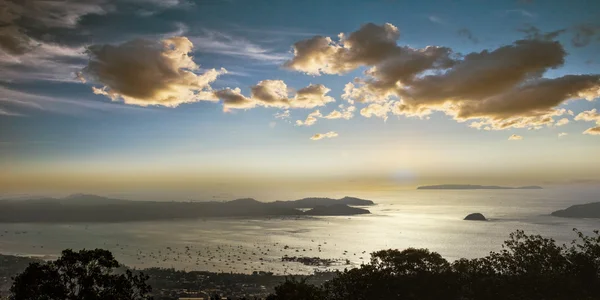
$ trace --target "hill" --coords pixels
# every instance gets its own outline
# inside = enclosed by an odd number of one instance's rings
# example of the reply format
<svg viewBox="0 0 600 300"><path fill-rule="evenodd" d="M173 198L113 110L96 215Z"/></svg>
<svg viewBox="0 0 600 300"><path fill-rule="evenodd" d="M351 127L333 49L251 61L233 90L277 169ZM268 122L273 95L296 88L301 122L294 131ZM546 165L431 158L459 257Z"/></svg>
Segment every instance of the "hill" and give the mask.
<svg viewBox="0 0 600 300"><path fill-rule="evenodd" d="M345 196L345 197L340 199L324 198L314 197L288 201L277 201L273 203L286 207L295 208L314 208L318 206L329 206L333 205L340 204L355 206L370 206L376 204L370 200L366 200L358 198Z"/></svg>
<svg viewBox="0 0 600 300"><path fill-rule="evenodd" d="M349 197L340 199L318 198L307 198L289 202L279 201L267 203L248 198L240 199L224 202L170 202L148 201L134 201L119 199L115 199L92 195L77 194L62 198L43 198L24 200L0 200L0 223L56 223L85 222L123 222L146 221L219 217L255 217L278 216L294 216L309 215L296 208L313 208L317 206L325 206L353 204L374 205L372 201ZM344 209L332 215L348 214L365 213L361 211Z"/></svg>
<svg viewBox="0 0 600 300"><path fill-rule="evenodd" d="M576 218L600 218L600 202L594 202L596 203L591 203L571 206L565 209L552 212L551 215L559 217Z"/></svg>

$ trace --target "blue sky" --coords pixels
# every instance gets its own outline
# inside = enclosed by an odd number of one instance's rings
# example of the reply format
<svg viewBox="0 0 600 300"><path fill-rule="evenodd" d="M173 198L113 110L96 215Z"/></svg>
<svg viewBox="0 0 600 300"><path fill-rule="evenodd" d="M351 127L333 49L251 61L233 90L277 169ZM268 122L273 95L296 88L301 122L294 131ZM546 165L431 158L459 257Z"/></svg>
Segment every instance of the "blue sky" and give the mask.
<svg viewBox="0 0 600 300"><path fill-rule="evenodd" d="M31 191L114 191L156 183L166 189L200 185L204 182L228 182L234 187L257 181L269 187L283 180L319 183L362 179L366 186L388 183L395 184L401 173L405 184L457 182L556 183L600 179L600 136L588 130L600 125L600 116L580 113L600 111L599 101L588 101L572 94L585 93L592 100L600 93L598 74L600 63L600 1L569 1L396 1L392 0L328 1L217 1L98 0L72 1L78 5L0 0L0 7L10 12L1 20L7 29L0 33L0 166L3 170L1 189L10 194ZM417 81L428 75L442 76L472 53L514 45L517 40L539 41L544 48L557 40L564 51L564 62L540 68L542 76L520 82L514 89L542 79L554 79L569 75L590 75L583 88L566 87L572 90L556 104L536 108L535 113L553 117L550 123L519 119L523 126L492 130L483 129L509 118L529 117L532 111L520 111L516 103L507 117L504 111L487 112L463 120L458 117L459 111L415 98L411 112L423 107L434 111L420 118L392 111L421 85L395 91L394 99L366 101L344 99L344 86L356 78L369 78L365 71L373 67L382 69L395 58L382 58L375 63L361 63L346 70L308 74L306 65L286 65L295 59L295 43L318 36L331 37L333 47L345 47L337 34L344 33L346 38L368 23L398 33L397 46L423 50L428 46L448 47L455 65L441 71L430 68L413 79ZM142 89L165 93L141 71L120 69L118 74L107 74L106 59L125 58L153 59L133 51L152 48L173 37L185 37L193 46L190 52L181 54L200 68L192 70L198 80L211 69L228 71L201 88L210 93L238 88L250 107L241 108L216 95L212 102L196 97L182 104L180 99L165 106L149 102L124 100ZM287 86L290 99L276 105L261 100L251 92L263 80L282 80ZM294 96L310 84L329 89L326 94L310 94L318 103L305 108L294 105ZM317 109L322 114L311 127L296 124ZM478 98L463 103L460 95L443 103L461 106L476 105ZM352 117L331 119L322 118L334 110L347 111ZM373 103L386 117L371 116L362 110ZM103 58L100 47L109 45L122 52ZM92 86L114 92L114 98L92 92ZM119 46L142 38L147 44L132 43L128 49ZM490 122L478 129L468 125L480 121ZM289 111L289 117L281 119L273 115ZM503 92L488 98L509 99ZM87 82L76 80L79 71ZM507 65L518 60L507 56ZM333 97L336 102L326 102L325 96ZM102 62L92 69L90 61ZM433 88L422 90L423 95L430 93ZM568 124L556 124L565 117Z"/></svg>

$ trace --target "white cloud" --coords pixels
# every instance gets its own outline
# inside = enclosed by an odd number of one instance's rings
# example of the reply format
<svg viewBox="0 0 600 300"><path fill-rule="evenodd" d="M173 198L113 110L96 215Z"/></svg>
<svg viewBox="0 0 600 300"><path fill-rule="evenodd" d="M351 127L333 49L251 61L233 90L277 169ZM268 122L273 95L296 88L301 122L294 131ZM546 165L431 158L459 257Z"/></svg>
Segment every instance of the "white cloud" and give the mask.
<svg viewBox="0 0 600 300"><path fill-rule="evenodd" d="M280 63L289 58L289 55L285 53L278 53L247 40L241 37L234 36L214 30L204 29L202 35L198 35L190 36L189 39L196 45L197 49L205 53L215 53L225 55L245 58L267 62Z"/></svg>
<svg viewBox="0 0 600 300"><path fill-rule="evenodd" d="M523 140L524 138L522 136L514 134L513 134L507 139L510 140Z"/></svg>
<svg viewBox="0 0 600 300"><path fill-rule="evenodd" d="M290 118L290 110L285 110L274 114L274 117L277 119L286 119Z"/></svg>
<svg viewBox="0 0 600 300"><path fill-rule="evenodd" d="M568 133L562 132L558 134L559 139L560 138L568 135Z"/></svg>
<svg viewBox="0 0 600 300"><path fill-rule="evenodd" d="M326 138L333 138L338 136L338 133L331 131L330 132L324 133L322 134L318 133L314 135L309 139L313 140L320 140Z"/></svg>
<svg viewBox="0 0 600 300"><path fill-rule="evenodd" d="M554 124L557 126L563 126L569 123L569 119L567 118L563 118L559 120Z"/></svg>
<svg viewBox="0 0 600 300"><path fill-rule="evenodd" d="M384 121L387 120L389 114L391 110L391 106L393 105L393 101L392 103L385 103L381 104L377 103L372 103L370 104L366 107L360 110L360 114L365 117L369 118L373 116L378 117L384 119Z"/></svg>
<svg viewBox="0 0 600 300"><path fill-rule="evenodd" d="M575 118L576 121L578 121L595 122L598 126L590 128L584 131L583 134L594 135L600 135L600 113L598 113L596 109L592 109L592 110L582 112L578 114Z"/></svg>
<svg viewBox="0 0 600 300"><path fill-rule="evenodd" d="M294 92L281 80L264 80L251 87L251 93L250 97L242 96L240 89L225 89L215 92L215 96L223 100L225 109L245 109L258 106L284 108L314 108L319 106L323 106L331 102L335 102L334 98L326 94L331 90L320 84L312 84Z"/></svg>
<svg viewBox="0 0 600 300"><path fill-rule="evenodd" d="M322 115L319 110L315 110L314 112L310 113L304 121L300 120L297 120L296 123L297 126L310 126L314 125L317 121L318 116L319 117L322 117Z"/></svg>

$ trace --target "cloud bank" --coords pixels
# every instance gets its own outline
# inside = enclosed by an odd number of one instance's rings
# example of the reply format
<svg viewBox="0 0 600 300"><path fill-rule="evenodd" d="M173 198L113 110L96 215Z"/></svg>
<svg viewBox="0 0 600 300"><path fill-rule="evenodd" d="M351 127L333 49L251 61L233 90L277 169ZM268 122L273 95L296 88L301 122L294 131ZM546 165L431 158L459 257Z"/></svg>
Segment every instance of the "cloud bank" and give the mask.
<svg viewBox="0 0 600 300"><path fill-rule="evenodd" d="M413 48L396 44L400 38L400 30L392 24L379 25L368 23L348 35L341 33L338 42L329 37L317 36L296 42L293 47L294 57L283 65L287 68L311 75L343 74L365 66L364 76L346 84L342 98L351 103L367 103L366 107L361 110L361 114L366 117L374 116L386 119L388 114L423 117L439 110L459 122L472 121L470 127L488 130L499 130L511 128L521 128L538 129L545 125L555 124L555 118L568 112L558 107L570 100L581 99L592 100L600 96L600 74L567 75L547 79L544 74L563 65L567 54L562 45L548 37L541 38L537 35L529 39L518 40L511 44L488 50L463 54L457 53L448 47L432 46ZM565 125L562 118L559 125Z"/></svg>

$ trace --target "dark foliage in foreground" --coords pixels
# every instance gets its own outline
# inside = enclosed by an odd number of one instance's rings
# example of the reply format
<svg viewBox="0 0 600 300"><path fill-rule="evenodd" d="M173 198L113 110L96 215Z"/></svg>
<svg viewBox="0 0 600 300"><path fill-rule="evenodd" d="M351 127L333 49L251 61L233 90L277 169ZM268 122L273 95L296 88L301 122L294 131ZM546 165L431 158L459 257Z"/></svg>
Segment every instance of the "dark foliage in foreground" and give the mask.
<svg viewBox="0 0 600 300"><path fill-rule="evenodd" d="M129 270L117 274L115 270L119 267L119 263L115 260L111 252L99 249L93 250L83 250L76 252L69 249L63 251L61 257L56 261L44 263L31 263L24 272L15 277L10 292L10 300L96 300L104 299L133 300L152 299L149 295L151 287L146 284L147 276L140 274L135 275Z"/></svg>
<svg viewBox="0 0 600 300"><path fill-rule="evenodd" d="M337 277L321 286L310 285L303 281L289 280L275 288L275 293L269 296L268 300L357 299L494 299L600 299L600 235L597 230L591 238L575 230L579 238L570 245L557 245L554 240L537 235L526 235L522 230L512 233L500 252L492 252L486 257L474 259L461 259L451 263L444 259L439 254L426 249L384 250L372 253L371 262L358 268L340 272Z"/></svg>

